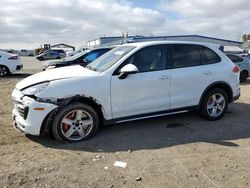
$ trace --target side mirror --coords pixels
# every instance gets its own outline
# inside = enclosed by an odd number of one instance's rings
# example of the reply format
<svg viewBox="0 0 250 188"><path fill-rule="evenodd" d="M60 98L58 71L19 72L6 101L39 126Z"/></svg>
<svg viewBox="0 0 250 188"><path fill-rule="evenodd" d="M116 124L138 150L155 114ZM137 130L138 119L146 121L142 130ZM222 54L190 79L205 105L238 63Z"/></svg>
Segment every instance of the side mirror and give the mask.
<svg viewBox="0 0 250 188"><path fill-rule="evenodd" d="M130 74L135 74L139 72L137 67L135 65L131 64L129 64L125 65L122 69L121 67L119 78L118 76L119 79L124 79Z"/></svg>

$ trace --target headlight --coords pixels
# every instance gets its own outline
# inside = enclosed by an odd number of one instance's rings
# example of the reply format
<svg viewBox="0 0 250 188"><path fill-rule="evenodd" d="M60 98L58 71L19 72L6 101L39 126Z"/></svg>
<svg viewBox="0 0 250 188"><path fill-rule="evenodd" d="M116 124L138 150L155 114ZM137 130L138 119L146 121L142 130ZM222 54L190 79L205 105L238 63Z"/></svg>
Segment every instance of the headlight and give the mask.
<svg viewBox="0 0 250 188"><path fill-rule="evenodd" d="M34 95L40 92L44 89L49 85L49 82L45 82L45 83L38 84L27 88L21 91L24 95Z"/></svg>

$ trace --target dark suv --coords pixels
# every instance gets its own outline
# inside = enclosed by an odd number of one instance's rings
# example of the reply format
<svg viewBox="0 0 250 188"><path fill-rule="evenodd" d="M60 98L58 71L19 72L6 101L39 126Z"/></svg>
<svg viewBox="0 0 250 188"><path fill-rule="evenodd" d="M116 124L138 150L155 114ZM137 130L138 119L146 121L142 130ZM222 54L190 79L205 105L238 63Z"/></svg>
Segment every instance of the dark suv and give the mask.
<svg viewBox="0 0 250 188"><path fill-rule="evenodd" d="M60 60L56 60L48 61L44 62L43 65L44 70L67 66L76 65L81 65L85 67L85 66L93 61L105 53L112 49L111 47L105 47L101 48L98 48L90 50L86 50L82 52L78 53L73 56L71 56L64 58Z"/></svg>

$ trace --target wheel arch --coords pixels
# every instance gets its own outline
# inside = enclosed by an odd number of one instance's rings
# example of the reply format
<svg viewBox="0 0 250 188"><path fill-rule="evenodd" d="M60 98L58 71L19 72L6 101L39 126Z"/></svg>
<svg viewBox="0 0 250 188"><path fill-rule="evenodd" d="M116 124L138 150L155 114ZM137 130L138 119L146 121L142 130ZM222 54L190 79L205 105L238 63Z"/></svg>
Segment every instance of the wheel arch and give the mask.
<svg viewBox="0 0 250 188"><path fill-rule="evenodd" d="M199 108L200 110L201 106L203 100L205 96L211 89L218 88L223 89L228 95L228 101L229 103L232 102L233 98L233 91L231 87L228 83L224 82L215 82L211 84L204 90L204 92L202 94L202 95L199 102Z"/></svg>
<svg viewBox="0 0 250 188"><path fill-rule="evenodd" d="M53 120L56 114L64 107L69 104L71 104L77 102L83 103L88 105L92 107L97 113L99 118L100 124L102 126L105 120L106 114L103 107L102 106L97 100L91 97L77 95L75 96L71 96L73 97L58 100L58 108L57 108L49 113L44 119L40 130L40 134L44 132L50 134L51 129Z"/></svg>

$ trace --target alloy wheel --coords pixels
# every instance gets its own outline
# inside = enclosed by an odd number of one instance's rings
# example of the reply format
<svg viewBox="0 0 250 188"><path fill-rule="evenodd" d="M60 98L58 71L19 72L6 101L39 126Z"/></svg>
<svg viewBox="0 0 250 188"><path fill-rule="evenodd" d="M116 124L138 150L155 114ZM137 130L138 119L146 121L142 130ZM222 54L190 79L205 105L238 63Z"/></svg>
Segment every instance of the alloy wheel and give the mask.
<svg viewBox="0 0 250 188"><path fill-rule="evenodd" d="M92 129L93 125L93 120L90 114L84 110L74 110L65 115L62 119L60 129L61 127L61 133L68 139L72 141L76 141L81 140L89 135Z"/></svg>
<svg viewBox="0 0 250 188"><path fill-rule="evenodd" d="M225 108L225 99L223 95L219 93L216 93L212 95L208 100L207 106L207 110L208 114L212 117L218 117L222 112L223 114L223 112Z"/></svg>

